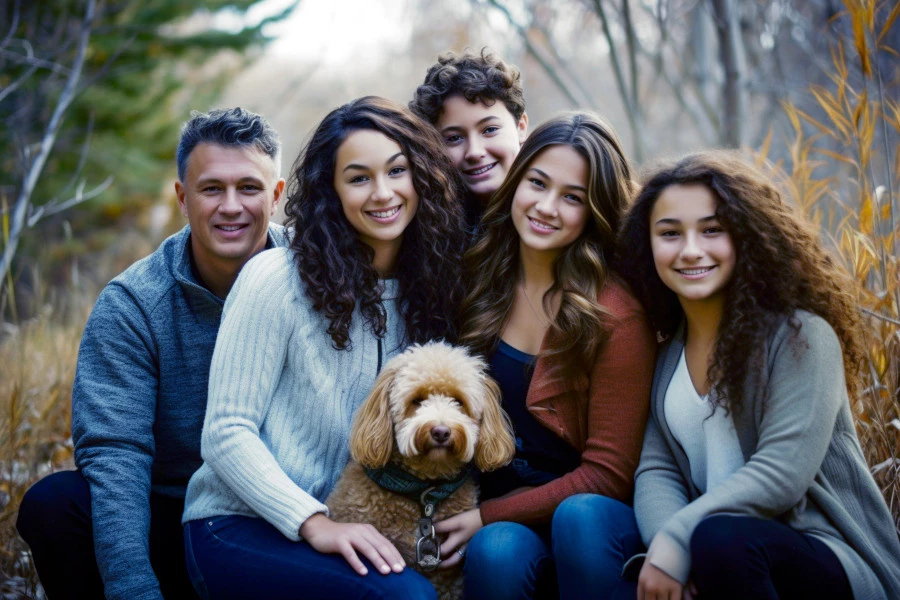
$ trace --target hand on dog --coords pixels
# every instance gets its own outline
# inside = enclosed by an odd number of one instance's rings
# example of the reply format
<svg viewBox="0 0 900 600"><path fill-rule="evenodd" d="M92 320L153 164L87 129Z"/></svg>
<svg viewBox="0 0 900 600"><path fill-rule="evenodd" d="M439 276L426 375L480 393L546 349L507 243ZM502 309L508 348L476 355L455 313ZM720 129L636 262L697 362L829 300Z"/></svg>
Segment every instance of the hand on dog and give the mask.
<svg viewBox="0 0 900 600"><path fill-rule="evenodd" d="M446 535L447 537L441 545L441 556L448 557L440 562L440 568L448 568L459 564L463 559L456 550L464 547L474 535L483 525L479 509L475 508L458 514L434 524L435 532L439 535Z"/></svg>
<svg viewBox="0 0 900 600"><path fill-rule="evenodd" d="M313 548L322 553L341 554L354 570L361 575L367 575L367 570L357 554L358 551L369 560L383 575L393 571L398 573L403 570L405 563L400 553L393 544L371 525L356 523L336 523L321 513L316 513L310 517L301 525L299 533Z"/></svg>

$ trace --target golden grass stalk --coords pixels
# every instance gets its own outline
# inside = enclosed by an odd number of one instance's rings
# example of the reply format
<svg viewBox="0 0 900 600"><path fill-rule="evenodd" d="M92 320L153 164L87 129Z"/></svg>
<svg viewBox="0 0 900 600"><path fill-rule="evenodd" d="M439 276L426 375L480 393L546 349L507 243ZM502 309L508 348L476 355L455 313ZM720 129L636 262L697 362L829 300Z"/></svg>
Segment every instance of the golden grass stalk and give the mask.
<svg viewBox="0 0 900 600"><path fill-rule="evenodd" d="M817 118L789 103L784 107L794 133L789 148L792 167L788 183L800 207L822 228L840 259L858 283L860 308L864 316L869 349L866 388L854 405L861 444L868 462L900 529L900 270L897 192L900 188L900 146L891 143L900 137L900 102L885 97L876 55L883 50L895 55L896 51L882 46L885 35L900 14L900 4L883 0L845 0L845 14L851 21L852 43L837 41L831 53L834 71L830 75L831 85L811 87L811 93L824 117ZM876 25L881 14L887 14L880 29ZM763 147L763 157L768 151L769 141Z"/></svg>

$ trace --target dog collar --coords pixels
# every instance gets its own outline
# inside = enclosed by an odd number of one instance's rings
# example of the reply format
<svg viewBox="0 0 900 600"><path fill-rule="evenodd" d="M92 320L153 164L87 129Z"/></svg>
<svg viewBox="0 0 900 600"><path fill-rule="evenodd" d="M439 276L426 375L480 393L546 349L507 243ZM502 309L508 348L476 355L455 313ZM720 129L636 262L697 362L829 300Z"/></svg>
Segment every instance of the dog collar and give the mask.
<svg viewBox="0 0 900 600"><path fill-rule="evenodd" d="M394 464L390 463L386 466L381 468L364 468L365 472L370 479L383 488L389 491L420 501L423 506L426 517L431 517L437 504L449 497L464 483L469 474L469 468L467 467L455 477L450 479L428 480L420 478Z"/></svg>

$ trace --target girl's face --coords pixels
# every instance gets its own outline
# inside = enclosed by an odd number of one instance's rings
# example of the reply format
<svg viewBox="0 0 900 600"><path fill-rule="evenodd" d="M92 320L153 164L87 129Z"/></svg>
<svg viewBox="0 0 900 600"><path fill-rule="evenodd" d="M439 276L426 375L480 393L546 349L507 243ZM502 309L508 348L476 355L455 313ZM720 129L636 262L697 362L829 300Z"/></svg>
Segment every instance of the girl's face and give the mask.
<svg viewBox="0 0 900 600"><path fill-rule="evenodd" d="M418 197L413 184L411 167L399 144L379 131L363 129L350 133L338 149L335 162L334 188L340 199L344 214L363 242L373 247L376 252L376 263L381 250L398 250L405 230L415 216L418 204Z"/></svg>
<svg viewBox="0 0 900 600"><path fill-rule="evenodd" d="M682 303L687 302L720 299L735 268L736 254L731 238L716 216L717 201L711 190L703 184L673 185L663 190L652 209L650 219L650 232L651 244L656 270L664 284L676 293Z"/></svg>
<svg viewBox="0 0 900 600"><path fill-rule="evenodd" d="M520 237L521 248L528 250L556 254L577 240L585 228L589 215L587 203L588 165L584 157L571 147L564 145L553 145L541 151L532 161L524 173L513 198L511 210L512 221Z"/></svg>
<svg viewBox="0 0 900 600"><path fill-rule="evenodd" d="M502 184L514 159L518 153L527 131L527 117L524 113L517 121L502 101L496 100L490 106L480 101L471 102L460 96L452 96L445 99L440 115L435 125L444 140L445 147L468 189L485 204L490 197Z"/></svg>

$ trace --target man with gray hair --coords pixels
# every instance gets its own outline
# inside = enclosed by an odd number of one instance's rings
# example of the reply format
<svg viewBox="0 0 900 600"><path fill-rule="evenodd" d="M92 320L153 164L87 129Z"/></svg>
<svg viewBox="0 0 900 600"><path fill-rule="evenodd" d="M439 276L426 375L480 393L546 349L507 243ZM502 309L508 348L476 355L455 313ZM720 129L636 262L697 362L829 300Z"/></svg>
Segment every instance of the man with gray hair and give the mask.
<svg viewBox="0 0 900 600"><path fill-rule="evenodd" d="M246 261L265 248L288 245L282 226L269 223L285 188L280 173L280 143L276 133L263 117L239 108L196 113L183 127L177 152L178 180L175 185L178 204L189 224L109 283L100 294L86 326L80 348L72 398L72 430L77 470L55 473L36 483L23 498L16 527L29 546L48 598L186 598L195 594L185 571L181 519L187 482L201 463L200 439L206 405L209 369L225 297Z"/></svg>

